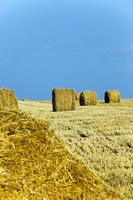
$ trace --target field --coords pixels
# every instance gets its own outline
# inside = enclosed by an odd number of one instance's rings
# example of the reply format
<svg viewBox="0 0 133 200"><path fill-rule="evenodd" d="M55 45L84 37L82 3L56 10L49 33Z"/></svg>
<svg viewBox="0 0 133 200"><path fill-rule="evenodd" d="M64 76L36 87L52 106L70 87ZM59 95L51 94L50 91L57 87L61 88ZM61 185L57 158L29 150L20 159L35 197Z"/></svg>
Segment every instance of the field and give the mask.
<svg viewBox="0 0 133 200"><path fill-rule="evenodd" d="M77 101L77 106L76 111L62 112L52 112L52 105L50 101L45 102L19 101L19 106L22 110L30 113L37 118L50 122L51 127L55 129L56 133L61 140L66 144L68 149L77 157L81 160L92 169L95 170L98 175L110 185L112 186L123 195L126 200L133 200L133 100L124 100L119 104L105 104L101 102L96 106L80 107Z"/></svg>

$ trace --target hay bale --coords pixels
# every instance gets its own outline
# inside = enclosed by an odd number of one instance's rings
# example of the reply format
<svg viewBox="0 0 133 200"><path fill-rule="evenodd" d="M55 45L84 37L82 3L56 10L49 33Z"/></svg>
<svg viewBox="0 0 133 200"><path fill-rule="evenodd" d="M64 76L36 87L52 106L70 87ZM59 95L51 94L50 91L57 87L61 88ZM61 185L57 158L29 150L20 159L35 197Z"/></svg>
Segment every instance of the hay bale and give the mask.
<svg viewBox="0 0 133 200"><path fill-rule="evenodd" d="M104 97L105 103L119 103L120 101L120 92L117 90L109 90L105 92L105 96Z"/></svg>
<svg viewBox="0 0 133 200"><path fill-rule="evenodd" d="M0 89L0 110L5 109L5 108L8 109L18 109L18 102L14 91L13 90L5 89Z"/></svg>
<svg viewBox="0 0 133 200"><path fill-rule="evenodd" d="M81 92L80 95L80 104L81 106L96 105L97 103L97 95L95 91L83 91L85 92Z"/></svg>
<svg viewBox="0 0 133 200"><path fill-rule="evenodd" d="M72 89L60 89L57 88L53 89L52 93L52 97L53 111L66 111L75 110L76 106L76 98L75 91Z"/></svg>
<svg viewBox="0 0 133 200"><path fill-rule="evenodd" d="M122 198L106 184L91 170L80 161L73 156L59 139L46 122L42 122L34 119L24 113L12 111L0 111L0 131L1 135L0 152L1 159L0 160L0 199L3 200L39 200L45 199L50 200L105 200L121 200Z"/></svg>

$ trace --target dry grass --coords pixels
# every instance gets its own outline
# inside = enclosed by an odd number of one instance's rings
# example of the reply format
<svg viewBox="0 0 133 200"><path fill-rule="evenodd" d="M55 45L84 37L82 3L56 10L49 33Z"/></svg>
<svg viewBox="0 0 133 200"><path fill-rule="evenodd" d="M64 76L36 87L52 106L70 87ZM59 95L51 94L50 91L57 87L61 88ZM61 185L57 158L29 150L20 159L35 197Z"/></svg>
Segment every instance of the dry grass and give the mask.
<svg viewBox="0 0 133 200"><path fill-rule="evenodd" d="M51 129L47 123L36 120L28 116L24 113L15 111L2 111L0 114L0 158L1 156L0 165L0 199L3 200L69 200L121 200L120 196L109 187L96 175L87 167L80 161L79 161L72 156L64 145L60 141Z"/></svg>
<svg viewBox="0 0 133 200"><path fill-rule="evenodd" d="M120 104L106 104L101 102L95 107L90 106L88 107L81 107L77 105L77 110L72 112L52 113L51 102L47 103L30 102L28 103L20 102L20 107L27 112L31 111L33 116L50 121L51 125L57 130L56 133L65 143L74 155L83 160L91 169L95 170L100 177L112 186L118 189L120 193L122 193L127 200L133 200L133 100L121 100Z"/></svg>

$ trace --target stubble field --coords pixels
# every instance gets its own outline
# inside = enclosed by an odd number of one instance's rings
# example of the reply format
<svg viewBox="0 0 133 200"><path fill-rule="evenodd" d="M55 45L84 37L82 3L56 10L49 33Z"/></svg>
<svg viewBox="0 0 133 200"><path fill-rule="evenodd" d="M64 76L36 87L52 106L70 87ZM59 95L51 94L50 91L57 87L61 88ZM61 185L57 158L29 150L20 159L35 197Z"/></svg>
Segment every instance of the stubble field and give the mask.
<svg viewBox="0 0 133 200"><path fill-rule="evenodd" d="M119 104L105 104L101 102L96 106L80 107L77 101L77 106L76 111L62 112L52 112L52 105L50 101L46 102L19 101L19 106L22 110L32 114L35 117L50 122L51 126L59 137L67 146L70 151L92 169L104 180L110 185L123 195L126 200L133 200L133 100L124 100Z"/></svg>

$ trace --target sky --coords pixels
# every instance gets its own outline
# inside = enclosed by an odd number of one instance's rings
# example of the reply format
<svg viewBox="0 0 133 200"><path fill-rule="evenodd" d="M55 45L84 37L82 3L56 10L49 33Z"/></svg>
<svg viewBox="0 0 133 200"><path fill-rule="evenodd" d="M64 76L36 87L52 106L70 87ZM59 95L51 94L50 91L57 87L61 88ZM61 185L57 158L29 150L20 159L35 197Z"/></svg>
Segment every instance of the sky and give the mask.
<svg viewBox="0 0 133 200"><path fill-rule="evenodd" d="M99 99L102 99L106 90L111 89L120 89L122 98L133 98L133 14L132 10L133 6L133 0L127 0L61 0L0 0L0 88L10 88L15 90L17 97L20 99L28 98L32 100L45 100L51 98L51 92L53 88L73 88L78 92L86 90L96 90Z"/></svg>

